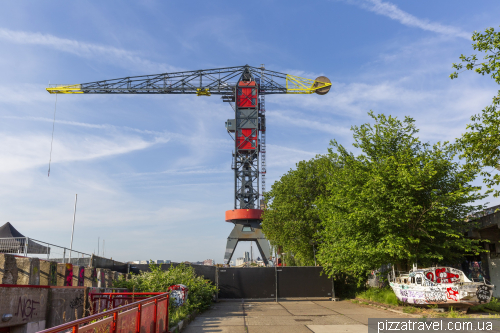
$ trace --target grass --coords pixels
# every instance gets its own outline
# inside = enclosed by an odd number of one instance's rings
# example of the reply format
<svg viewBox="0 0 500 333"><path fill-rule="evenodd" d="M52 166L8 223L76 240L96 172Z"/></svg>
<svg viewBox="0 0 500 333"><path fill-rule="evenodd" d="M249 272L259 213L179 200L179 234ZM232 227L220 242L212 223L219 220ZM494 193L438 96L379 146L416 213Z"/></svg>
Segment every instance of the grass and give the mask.
<svg viewBox="0 0 500 333"><path fill-rule="evenodd" d="M492 297L490 302L485 304L481 304L470 308L469 310L472 312L488 312L492 311L496 312L500 312L500 302L498 298Z"/></svg>
<svg viewBox="0 0 500 333"><path fill-rule="evenodd" d="M365 291L356 294L356 297L363 299L372 301L374 302L397 306L401 304L393 291L390 287L385 288L370 288Z"/></svg>
<svg viewBox="0 0 500 333"><path fill-rule="evenodd" d="M414 307L410 306L406 306L402 308L404 313L414 314L418 312L422 312L421 309Z"/></svg>

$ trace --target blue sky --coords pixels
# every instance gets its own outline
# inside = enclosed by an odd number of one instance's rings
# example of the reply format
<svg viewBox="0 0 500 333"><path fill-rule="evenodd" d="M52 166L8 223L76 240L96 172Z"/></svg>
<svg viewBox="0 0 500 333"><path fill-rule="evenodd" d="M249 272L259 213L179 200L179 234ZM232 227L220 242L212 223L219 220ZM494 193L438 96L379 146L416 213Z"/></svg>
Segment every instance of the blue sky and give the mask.
<svg viewBox="0 0 500 333"><path fill-rule="evenodd" d="M313 78L326 74L334 84L328 95L267 96L267 188L298 162L326 152L330 139L336 139L347 147L353 142L349 127L369 121L368 111L415 118L423 141L453 140L463 132L470 116L489 104L498 87L490 78L464 72L456 81L448 78L459 55L472 53L470 37L473 31L499 25L500 2L496 1L433 1L402 1L358 0L305 2L292 0L251 2L208 1L70 2L49 3L37 1L3 2L0 14L0 217L0 223L10 221L26 236L69 247L75 192L78 196L74 249L89 253L97 249L97 238L106 239L106 255L121 260L170 259L175 261L213 259L222 262L226 239L233 226L224 221L224 211L233 208L233 174L230 168L233 144L224 127L224 120L233 117L232 109L217 97L105 95L58 95L51 173L47 176L55 98L44 90L48 84L73 84L127 76L231 66L264 64L271 70ZM237 258L250 247L246 245L237 247Z"/></svg>

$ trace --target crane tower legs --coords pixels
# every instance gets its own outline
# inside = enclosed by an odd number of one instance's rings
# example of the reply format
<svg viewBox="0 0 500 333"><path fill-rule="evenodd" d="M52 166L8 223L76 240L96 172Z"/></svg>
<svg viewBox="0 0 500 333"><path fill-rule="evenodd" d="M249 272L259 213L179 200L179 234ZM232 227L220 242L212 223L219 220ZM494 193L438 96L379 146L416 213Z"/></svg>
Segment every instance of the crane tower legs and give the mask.
<svg viewBox="0 0 500 333"><path fill-rule="evenodd" d="M267 266L270 255L270 250L269 243L262 232L260 225L261 220L256 220L254 221L249 221L245 224L235 223L235 225L227 240L226 249L224 259L225 261L230 262L237 244L241 241L255 241L256 243L262 259Z"/></svg>

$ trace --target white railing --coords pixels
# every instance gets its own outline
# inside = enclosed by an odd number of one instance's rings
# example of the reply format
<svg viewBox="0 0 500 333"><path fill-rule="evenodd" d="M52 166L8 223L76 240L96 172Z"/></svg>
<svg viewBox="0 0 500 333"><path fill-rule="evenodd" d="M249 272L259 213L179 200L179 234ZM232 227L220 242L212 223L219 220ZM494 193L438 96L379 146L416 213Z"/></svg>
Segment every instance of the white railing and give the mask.
<svg viewBox="0 0 500 333"><path fill-rule="evenodd" d="M91 255L52 244L26 237L15 237L13 238L0 238L0 253L21 255L27 257L35 257L40 259L62 263L69 263L80 266L90 266Z"/></svg>

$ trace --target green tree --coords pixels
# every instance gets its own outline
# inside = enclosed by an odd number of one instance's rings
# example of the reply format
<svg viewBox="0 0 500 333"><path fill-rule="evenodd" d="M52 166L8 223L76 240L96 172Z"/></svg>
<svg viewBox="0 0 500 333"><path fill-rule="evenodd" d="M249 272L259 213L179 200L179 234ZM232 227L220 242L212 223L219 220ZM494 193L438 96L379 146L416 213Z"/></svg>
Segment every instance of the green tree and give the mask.
<svg viewBox="0 0 500 333"><path fill-rule="evenodd" d="M481 207L470 205L474 201L484 198L477 187L470 185L478 170L469 166L464 167L454 160L455 154L453 147L446 142L433 145L421 142L417 136L418 131L412 118L406 117L404 121L370 112L371 117L377 122L373 125L367 124L352 127L355 148L361 153L356 156L337 142L332 140L328 156L329 163L321 164L325 169L321 174L326 175L326 195L320 196L316 202L321 223L321 245L317 256L330 275L339 273L357 277L361 280L367 271L392 262L407 267L414 263L421 265L459 260L464 254L483 252L479 241L466 238L464 234L474 224L466 218L472 212Z"/></svg>
<svg viewBox="0 0 500 333"><path fill-rule="evenodd" d="M471 117L472 123L467 125L467 131L457 141L457 146L461 152L461 157L466 159L468 163L475 164L476 167L482 168L481 174L486 185L493 192L495 197L500 196L500 191L497 186L500 184L500 176L495 169L499 167L500 153L500 112L499 108L500 98L500 89L498 95L493 98L492 104L484 108L481 113ZM487 28L484 33L474 32L472 36L473 43L472 45L473 49L485 53L482 63L478 61L477 55L465 56L462 54L460 58L462 62L457 64L452 64L456 71L450 75L451 79L457 78L460 71L473 70L479 74L483 75L489 75L494 79L497 84L500 84L500 32L495 32L493 28Z"/></svg>
<svg viewBox="0 0 500 333"><path fill-rule="evenodd" d="M271 190L265 194L265 198L268 203L268 207L264 212L262 225L263 231L267 237L275 247L281 247L282 251L293 254L293 260L290 255L286 256L287 264L298 265L314 265L314 257L313 246L316 247L317 237L320 222L314 202L318 196L324 193L325 178L320 172L322 163L326 162L323 157L318 157L308 161L302 161L297 164L295 170L291 170L272 185Z"/></svg>

